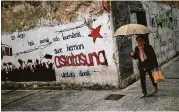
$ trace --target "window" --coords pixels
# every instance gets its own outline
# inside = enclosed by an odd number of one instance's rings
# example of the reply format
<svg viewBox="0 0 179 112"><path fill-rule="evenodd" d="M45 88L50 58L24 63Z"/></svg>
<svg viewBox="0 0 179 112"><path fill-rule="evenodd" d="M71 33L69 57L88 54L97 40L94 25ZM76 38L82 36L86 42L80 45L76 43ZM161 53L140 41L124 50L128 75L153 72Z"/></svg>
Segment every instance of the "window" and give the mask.
<svg viewBox="0 0 179 112"><path fill-rule="evenodd" d="M2 53L4 56L12 56L12 47L11 46L3 45L5 44L1 45Z"/></svg>

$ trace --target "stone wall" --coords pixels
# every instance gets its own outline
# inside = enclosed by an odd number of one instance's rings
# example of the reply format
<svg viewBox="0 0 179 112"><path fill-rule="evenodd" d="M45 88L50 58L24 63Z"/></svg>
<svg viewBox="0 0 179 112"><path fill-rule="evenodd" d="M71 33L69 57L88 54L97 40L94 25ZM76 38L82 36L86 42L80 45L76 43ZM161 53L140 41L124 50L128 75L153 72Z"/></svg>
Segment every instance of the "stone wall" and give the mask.
<svg viewBox="0 0 179 112"><path fill-rule="evenodd" d="M161 65L169 61L170 60L178 53L179 49L179 9L175 7L171 7L171 6L166 4L153 2L142 2L146 13L147 24L150 29L151 29L153 33L152 32L149 36L150 43L153 47L155 50L159 64Z"/></svg>
<svg viewBox="0 0 179 112"><path fill-rule="evenodd" d="M123 88L136 81L137 79L138 81L138 74L135 72L134 71L133 61L131 57L130 58L130 53L132 50L132 40L133 39L120 36L117 36L116 38L116 42L118 51L118 55L117 55L119 60L116 62L118 62L117 65L119 76L119 87L122 88ZM142 5L140 2L118 1L115 1L111 2L112 11L113 23L114 27L114 31L116 31L120 26L131 23L132 22L131 17L131 12L136 11L141 11L142 9Z"/></svg>
<svg viewBox="0 0 179 112"><path fill-rule="evenodd" d="M79 20L84 20L84 18L88 19L95 16L99 16L103 14L106 11L103 6L104 6L102 2L88 1L46 1L3 1L2 4L2 33L12 33L18 31L22 31L27 30L38 27L45 26L54 26L62 24L66 24L70 22L81 21Z"/></svg>

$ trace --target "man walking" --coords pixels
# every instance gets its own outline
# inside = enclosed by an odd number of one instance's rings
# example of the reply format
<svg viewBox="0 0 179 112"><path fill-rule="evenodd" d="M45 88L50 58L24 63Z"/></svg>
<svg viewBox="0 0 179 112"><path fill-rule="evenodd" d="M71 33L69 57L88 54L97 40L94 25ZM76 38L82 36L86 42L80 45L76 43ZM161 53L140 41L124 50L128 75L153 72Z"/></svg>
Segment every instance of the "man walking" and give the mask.
<svg viewBox="0 0 179 112"><path fill-rule="evenodd" d="M155 83L153 78L151 70L158 67L158 64L156 55L154 51L154 50L151 45L145 43L145 42L142 36L141 35L137 37L136 40L138 44L139 45L135 47L135 52L132 52L131 55L134 59L138 59L138 67L140 74L140 78L143 94L144 95L140 97L143 98L147 96L146 81L146 72L148 72L150 78L155 89L155 91L156 93L158 89L157 87L157 83Z"/></svg>

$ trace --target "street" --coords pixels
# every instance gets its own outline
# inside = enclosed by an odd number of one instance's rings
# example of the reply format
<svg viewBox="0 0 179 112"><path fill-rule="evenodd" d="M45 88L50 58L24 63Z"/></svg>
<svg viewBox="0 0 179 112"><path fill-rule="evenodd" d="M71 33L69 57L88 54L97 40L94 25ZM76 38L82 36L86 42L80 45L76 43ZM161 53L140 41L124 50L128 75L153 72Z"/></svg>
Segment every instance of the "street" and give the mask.
<svg viewBox="0 0 179 112"><path fill-rule="evenodd" d="M141 90L140 81L138 81L124 89L118 90L18 90L14 91L8 90L1 90L1 107L2 111L147 111L179 111L179 56L169 62L163 65L162 68L165 77L165 81L158 84L160 90L155 94L151 94L154 90L154 89L148 76L147 77L147 89L149 94L150 94L147 98L139 99L142 94ZM113 96L112 100L105 98L112 94ZM121 97L118 95L123 95Z"/></svg>

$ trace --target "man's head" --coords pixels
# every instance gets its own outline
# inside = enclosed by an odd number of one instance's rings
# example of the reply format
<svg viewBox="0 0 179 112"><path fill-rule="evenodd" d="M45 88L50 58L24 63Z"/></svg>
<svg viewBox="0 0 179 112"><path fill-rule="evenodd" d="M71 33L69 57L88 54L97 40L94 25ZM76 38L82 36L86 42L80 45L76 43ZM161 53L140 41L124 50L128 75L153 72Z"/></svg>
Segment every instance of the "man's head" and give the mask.
<svg viewBox="0 0 179 112"><path fill-rule="evenodd" d="M138 44L138 46L141 46L145 44L145 42L142 36L138 36L136 39L136 40Z"/></svg>

